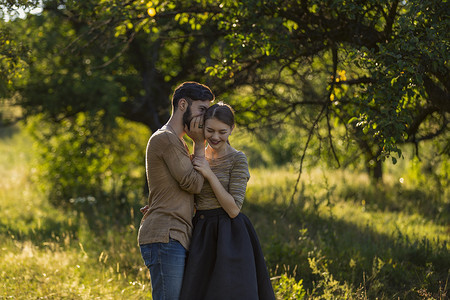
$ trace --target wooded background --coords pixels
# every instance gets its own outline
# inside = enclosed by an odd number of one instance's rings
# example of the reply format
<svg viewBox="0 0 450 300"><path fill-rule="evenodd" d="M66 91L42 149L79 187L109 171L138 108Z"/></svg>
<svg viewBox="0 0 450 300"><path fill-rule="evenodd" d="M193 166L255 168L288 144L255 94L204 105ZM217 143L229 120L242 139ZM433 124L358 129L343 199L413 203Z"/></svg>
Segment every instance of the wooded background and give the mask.
<svg viewBox="0 0 450 300"><path fill-rule="evenodd" d="M53 205L67 210L79 202L89 206L90 201L103 207L105 215L121 218L121 212L135 206L144 193L144 145L151 133L163 125L170 116L170 99L175 87L185 81L197 81L210 86L217 99L234 106L240 134L233 138L233 144L247 154L251 168L288 168L296 176L285 195L292 207L303 194L301 174L316 167L332 170L337 169L368 174L372 186L384 186L386 164L400 164L404 161L421 161L423 175L438 180L439 221L450 215L446 189L449 172L448 159L450 152L449 126L450 106L450 6L448 1L426 0L397 1L393 0L273 0L217 1L207 0L141 1L107 0L87 1L57 0L1 1L0 44L0 127L7 128L17 123L25 124L37 144L35 151L40 158L34 174L41 189Z"/></svg>

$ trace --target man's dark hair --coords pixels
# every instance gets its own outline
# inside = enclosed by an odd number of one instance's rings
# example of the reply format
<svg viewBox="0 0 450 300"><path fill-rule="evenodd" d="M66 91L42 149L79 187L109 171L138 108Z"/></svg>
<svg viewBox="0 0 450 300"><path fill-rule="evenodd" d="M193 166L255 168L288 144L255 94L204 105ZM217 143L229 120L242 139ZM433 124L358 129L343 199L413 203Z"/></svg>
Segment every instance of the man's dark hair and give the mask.
<svg viewBox="0 0 450 300"><path fill-rule="evenodd" d="M185 98L190 104L191 101L200 100L204 101L206 100L210 101L214 101L215 97L210 88L205 85L195 82L185 82L178 86L175 90L172 97L172 101L173 111L177 110L177 106L180 99Z"/></svg>

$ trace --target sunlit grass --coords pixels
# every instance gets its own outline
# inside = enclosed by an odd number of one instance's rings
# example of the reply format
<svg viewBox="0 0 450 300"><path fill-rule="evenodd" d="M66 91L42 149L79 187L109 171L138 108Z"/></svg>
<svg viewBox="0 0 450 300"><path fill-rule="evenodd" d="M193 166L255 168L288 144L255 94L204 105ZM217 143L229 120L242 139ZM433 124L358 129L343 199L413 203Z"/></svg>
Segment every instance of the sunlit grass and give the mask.
<svg viewBox="0 0 450 300"><path fill-rule="evenodd" d="M438 225L432 220L425 218L417 212L405 212L400 209L396 211L390 211L386 209L377 207L376 203L372 203L374 199L368 199L367 196L373 196L368 192L371 188L378 189L373 187L367 175L347 172L342 170L324 171L317 168L302 175L302 179L299 184L298 191L294 198L294 204L303 206L305 210L314 209L319 216L336 218L363 227L369 227L381 234L391 235L395 233L399 233L413 240L421 240L425 238L438 242L450 241L450 228L448 224ZM284 169L255 169L251 171L252 176L248 184L247 198L251 201L261 204L268 203L289 205L293 193L297 175L292 170ZM343 185L358 187L362 190L366 189L366 193L353 194L348 201L342 201ZM388 188L390 184L385 184L383 188ZM393 187L398 186L395 181ZM374 195L373 197L382 195Z"/></svg>
<svg viewBox="0 0 450 300"><path fill-rule="evenodd" d="M12 245L7 246L3 245L0 263L1 274L2 296L6 296L33 299L44 297L52 299L70 298L85 299L141 299L146 296L146 287L148 280L143 276L144 281L134 280L127 283L126 272L121 272L120 265L109 265L100 260L96 262L79 249L61 249L57 243L46 243L44 247L38 247L29 242L16 242Z"/></svg>
<svg viewBox="0 0 450 300"><path fill-rule="evenodd" d="M376 211L367 211L364 205L358 205L353 203L339 202L331 210L332 215L336 218L343 221L355 224L361 227L368 227L380 234L388 236L396 236L399 234L406 236L412 241L421 241L427 238L430 242L442 244L445 241L450 242L449 236L450 232L448 226L437 225L433 221L425 219L420 214L407 214L402 212ZM320 214L326 215L330 215L330 210L326 207L321 207ZM446 245L450 251L450 243Z"/></svg>
<svg viewBox="0 0 450 300"><path fill-rule="evenodd" d="M0 182L0 228L6 228L13 231L12 236L19 234L26 235L43 229L47 223L58 223L64 221L65 217L62 213L49 204L44 197L32 184L31 179L33 172L31 161L35 158L32 152L32 139L23 131L19 134L14 133L20 129L18 126L10 128L2 128L0 134L2 137L0 145L0 163L2 167L0 170L0 175L2 179Z"/></svg>

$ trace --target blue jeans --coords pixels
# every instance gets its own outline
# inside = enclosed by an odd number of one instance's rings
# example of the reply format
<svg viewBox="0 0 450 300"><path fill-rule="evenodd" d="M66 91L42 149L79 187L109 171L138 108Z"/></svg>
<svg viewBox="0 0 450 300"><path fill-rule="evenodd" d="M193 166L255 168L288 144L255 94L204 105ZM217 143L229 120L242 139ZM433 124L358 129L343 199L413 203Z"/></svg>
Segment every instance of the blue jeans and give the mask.
<svg viewBox="0 0 450 300"><path fill-rule="evenodd" d="M173 239L170 239L169 243L155 243L140 245L141 254L147 267L148 267L150 271L152 290L152 296L153 300L178 300L180 295L187 253L186 249L177 241Z"/></svg>

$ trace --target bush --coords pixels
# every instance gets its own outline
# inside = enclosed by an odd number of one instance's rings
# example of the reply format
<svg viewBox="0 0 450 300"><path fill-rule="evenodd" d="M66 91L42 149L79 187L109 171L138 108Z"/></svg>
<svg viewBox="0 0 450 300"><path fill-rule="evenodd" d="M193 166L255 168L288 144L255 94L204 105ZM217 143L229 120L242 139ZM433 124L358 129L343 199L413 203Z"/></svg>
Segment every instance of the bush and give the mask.
<svg viewBox="0 0 450 300"><path fill-rule="evenodd" d="M283 274L277 278L276 277L277 282L274 289L277 299L288 300L300 300L305 298L306 292L303 287L302 280L296 281L296 279L288 276L287 274Z"/></svg>
<svg viewBox="0 0 450 300"><path fill-rule="evenodd" d="M61 207L82 210L89 214L98 211L100 216L111 217L121 216L124 209L129 212L129 207L142 198L145 184L145 170L144 165L145 147L149 134L147 129L119 118L112 124L104 124L104 116L102 112L93 115L79 113L70 119L65 119L58 123L50 123L37 118L30 121L27 128L35 139L35 150L38 154L39 159L36 165L36 182L48 197L51 203Z"/></svg>

